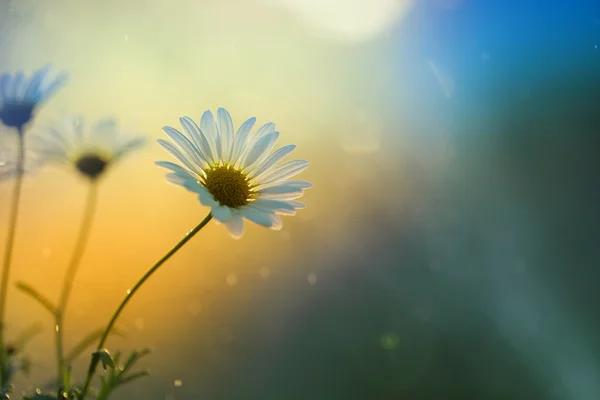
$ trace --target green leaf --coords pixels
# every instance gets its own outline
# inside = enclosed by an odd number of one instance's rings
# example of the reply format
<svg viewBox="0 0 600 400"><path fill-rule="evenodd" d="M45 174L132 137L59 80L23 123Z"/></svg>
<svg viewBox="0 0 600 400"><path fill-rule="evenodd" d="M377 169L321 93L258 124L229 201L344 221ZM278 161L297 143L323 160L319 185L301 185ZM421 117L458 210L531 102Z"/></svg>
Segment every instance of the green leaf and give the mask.
<svg viewBox="0 0 600 400"><path fill-rule="evenodd" d="M71 389L71 368L69 365L66 369L66 370L63 377L63 391L68 393Z"/></svg>
<svg viewBox="0 0 600 400"><path fill-rule="evenodd" d="M88 348L101 338L104 332L104 328L100 328L85 336L65 357L65 364L68 365L70 364L78 357ZM118 329L113 329L110 333L119 336L124 336Z"/></svg>
<svg viewBox="0 0 600 400"><path fill-rule="evenodd" d="M123 385L137 379L147 376L149 376L149 371L147 370L143 370L128 375L120 380L120 384L118 385Z"/></svg>
<svg viewBox="0 0 600 400"><path fill-rule="evenodd" d="M138 360L147 355L151 353L151 349L146 348L139 351L133 351L125 363L123 367L123 371L125 372L129 370Z"/></svg>
<svg viewBox="0 0 600 400"><path fill-rule="evenodd" d="M97 350L92 353L92 357L93 357L95 363L99 361L102 363L104 370L106 370L107 366L115 370L116 366L116 365L112 356L108 350L106 349L100 349L102 350Z"/></svg>
<svg viewBox="0 0 600 400"><path fill-rule="evenodd" d="M120 365L116 368L111 370L106 374L101 377L101 382L102 384L95 400L107 400L114 390L121 386L150 374L147 370L137 371L129 374L127 369L132 367L136 361L150 353L150 349L145 349L140 351L133 351L127 358L124 365ZM116 353L113 360L117 361L120 354Z"/></svg>
<svg viewBox="0 0 600 400"><path fill-rule="evenodd" d="M34 298L36 300L54 316L56 313L56 306L49 300L34 288L23 282L17 282L16 287L20 290Z"/></svg>

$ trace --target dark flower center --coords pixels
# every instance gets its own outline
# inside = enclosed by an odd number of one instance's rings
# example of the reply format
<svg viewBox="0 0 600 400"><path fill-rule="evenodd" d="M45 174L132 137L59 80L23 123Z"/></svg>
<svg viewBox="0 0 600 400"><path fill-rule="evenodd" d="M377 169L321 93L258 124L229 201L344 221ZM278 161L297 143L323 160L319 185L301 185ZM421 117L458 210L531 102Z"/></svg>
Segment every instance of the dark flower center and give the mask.
<svg viewBox="0 0 600 400"><path fill-rule="evenodd" d="M203 184L217 201L223 206L237 208L246 205L249 201L251 192L247 177L244 173L230 166L218 166L204 171L206 175Z"/></svg>
<svg viewBox="0 0 600 400"><path fill-rule="evenodd" d="M33 115L34 107L35 105L32 103L6 103L0 107L0 121L5 125L9 127L13 127L22 130L24 125L30 121Z"/></svg>
<svg viewBox="0 0 600 400"><path fill-rule="evenodd" d="M96 154L90 154L85 154L81 156L76 160L75 165L78 170L83 174L93 179L97 178L105 169L108 163L105 159Z"/></svg>

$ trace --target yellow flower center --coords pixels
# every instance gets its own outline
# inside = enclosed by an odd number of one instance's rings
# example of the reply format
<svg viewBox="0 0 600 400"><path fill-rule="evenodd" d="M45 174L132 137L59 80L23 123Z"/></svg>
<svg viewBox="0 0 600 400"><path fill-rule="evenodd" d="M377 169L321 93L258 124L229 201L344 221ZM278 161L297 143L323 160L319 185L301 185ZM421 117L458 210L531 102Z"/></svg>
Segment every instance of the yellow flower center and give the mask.
<svg viewBox="0 0 600 400"><path fill-rule="evenodd" d="M223 206L237 208L248 204L251 194L251 188L248 182L247 176L241 171L229 166L215 166L204 171L205 175L204 181L202 182L215 199Z"/></svg>
<svg viewBox="0 0 600 400"><path fill-rule="evenodd" d="M92 153L86 153L88 154L83 154L78 157L77 158L74 163L77 169L83 174L87 176L92 179L97 178L105 169L108 163L108 161L99 155Z"/></svg>

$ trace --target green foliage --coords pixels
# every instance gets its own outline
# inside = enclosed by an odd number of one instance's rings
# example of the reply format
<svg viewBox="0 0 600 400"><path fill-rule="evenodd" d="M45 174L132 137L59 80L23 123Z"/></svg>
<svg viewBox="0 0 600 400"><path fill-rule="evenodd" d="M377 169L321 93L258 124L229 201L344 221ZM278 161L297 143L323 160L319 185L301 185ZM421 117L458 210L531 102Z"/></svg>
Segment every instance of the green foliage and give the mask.
<svg viewBox="0 0 600 400"><path fill-rule="evenodd" d="M105 371L106 371L107 367L107 366L114 369L116 366L115 362L112 356L108 350L106 349L100 349L102 350L97 350L92 353L92 359L93 364L97 364L99 360L101 362Z"/></svg>
<svg viewBox="0 0 600 400"><path fill-rule="evenodd" d="M61 382L60 382L59 386L62 386L58 389L58 393L57 395L46 393L42 393L40 389L36 389L33 395L29 395L23 396L22 400L52 400L50 399L59 400L78 400L81 394L80 390L72 385L71 379L72 377L71 372L71 368L67 368Z"/></svg>
<svg viewBox="0 0 600 400"><path fill-rule="evenodd" d="M37 301L47 310L54 316L56 313L57 308L54 304L38 291L29 285L25 283L20 281L21 282L17 282L16 287L24 293L27 294Z"/></svg>
<svg viewBox="0 0 600 400"><path fill-rule="evenodd" d="M108 370L106 374L100 377L101 382L101 386L96 399L99 400L107 400L114 390L123 385L148 375L150 373L146 370L131 372L131 369L139 359L150 353L150 349L144 349L140 351L133 351L123 364L119 364L121 353L117 352L113 360L116 365L115 367Z"/></svg>
<svg viewBox="0 0 600 400"><path fill-rule="evenodd" d="M22 400L78 400L80 391L76 389L71 389L68 391L60 390L58 395L43 393L38 389L33 395L26 395L22 397Z"/></svg>
<svg viewBox="0 0 600 400"><path fill-rule="evenodd" d="M95 330L83 338L65 357L65 364L69 365L78 357L89 347L93 345L95 342L101 338L104 332L104 328L100 328ZM111 334L122 336L122 333L116 329L111 330Z"/></svg>

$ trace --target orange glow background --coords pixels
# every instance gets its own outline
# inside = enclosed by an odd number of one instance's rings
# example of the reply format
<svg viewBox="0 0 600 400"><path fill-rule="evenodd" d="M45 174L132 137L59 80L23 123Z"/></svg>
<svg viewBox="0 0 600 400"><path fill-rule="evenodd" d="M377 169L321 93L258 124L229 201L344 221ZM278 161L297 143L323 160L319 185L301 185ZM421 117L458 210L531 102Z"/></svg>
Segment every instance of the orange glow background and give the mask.
<svg viewBox="0 0 600 400"><path fill-rule="evenodd" d="M195 1L163 2L121 1L84 2L67 0L44 3L32 1L12 2L10 18L16 20L0 44L6 56L0 64L2 70L24 69L29 72L51 61L57 70L69 70L71 82L39 112L37 122L48 122L65 110L93 119L115 114L126 132L147 134L151 143L110 170L101 185L97 213L92 234L77 277L66 320L67 343L104 324L130 285L208 212L191 193L166 183L163 170L153 165L154 161L171 159L155 142L165 124L178 127L178 117L185 115L198 119L204 110L225 106L232 114L236 128L248 117L256 116L259 124L274 121L282 135L279 144L296 143L294 157L310 160L312 166L298 178L315 183L302 200L309 206L295 217L284 218L284 229L277 233L247 223L244 239L234 242L223 228L211 223L164 266L143 288L120 319L119 326L130 332L127 337L109 340L109 348L155 347L167 365L178 363L177 355L167 356L168 351L196 338L188 331L191 318L215 327L224 322L224 313L244 313L244 298L254 291L285 290L276 284L277 275L296 276L297 289L319 286L329 267L319 254L335 257L349 249L349 231L364 228L365 216L374 208L388 209L392 218L398 217L411 195L394 154L379 154L382 144L382 91L392 83L388 31L410 11L410 1L355 2L344 16L336 12L335 2L313 3L314 10L307 12L302 2L225 1L221 2ZM26 281L51 298L56 299L82 214L87 182L66 168L50 167L25 179L11 279ZM34 380L38 381L54 370L51 318L34 302L13 288L9 294L8 337L35 320L43 323L45 333L31 343L30 352L35 355ZM0 185L0 221L6 225L10 182ZM396 147L403 136L401 126L389 143Z"/></svg>

